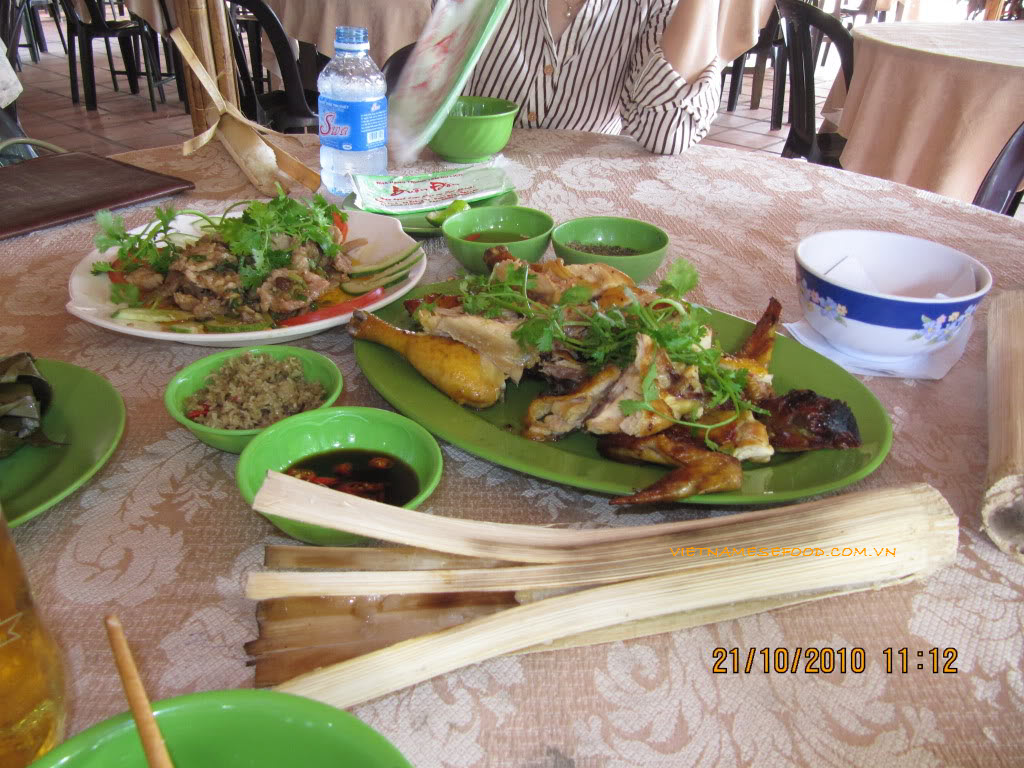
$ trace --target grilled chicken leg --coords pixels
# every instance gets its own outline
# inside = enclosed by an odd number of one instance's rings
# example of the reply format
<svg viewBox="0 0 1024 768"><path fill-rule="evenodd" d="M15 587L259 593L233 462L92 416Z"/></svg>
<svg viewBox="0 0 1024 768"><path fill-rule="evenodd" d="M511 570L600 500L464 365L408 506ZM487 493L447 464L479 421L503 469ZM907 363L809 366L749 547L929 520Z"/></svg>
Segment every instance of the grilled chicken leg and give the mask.
<svg viewBox="0 0 1024 768"><path fill-rule="evenodd" d="M598 451L607 458L628 463L650 462L678 467L651 485L631 495L612 499L610 503L618 505L671 501L698 494L737 490L742 486L742 471L740 461L732 456L710 450L699 440L691 436L685 428L677 426L648 437L632 437L621 433L602 436L598 444Z"/></svg>
<svg viewBox="0 0 1024 768"><path fill-rule="evenodd" d="M403 356L414 368L437 388L458 403L476 408L486 408L497 402L504 390L505 376L492 361L461 342L448 338L403 330L363 311L356 311L348 326L349 333L355 338L375 342L391 348Z"/></svg>

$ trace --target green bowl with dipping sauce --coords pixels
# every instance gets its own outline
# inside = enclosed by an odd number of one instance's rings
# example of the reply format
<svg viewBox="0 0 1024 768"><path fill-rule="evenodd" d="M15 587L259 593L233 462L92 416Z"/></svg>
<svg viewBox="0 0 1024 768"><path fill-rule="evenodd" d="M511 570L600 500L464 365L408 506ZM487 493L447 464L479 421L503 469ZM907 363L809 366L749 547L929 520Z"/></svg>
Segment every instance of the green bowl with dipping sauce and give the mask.
<svg viewBox="0 0 1024 768"><path fill-rule="evenodd" d="M519 106L514 102L499 98L464 96L457 99L445 120L428 144L429 148L442 158L450 162L471 163L484 161L504 148L509 140Z"/></svg>
<svg viewBox="0 0 1024 768"><path fill-rule="evenodd" d="M441 228L449 249L459 262L470 272L485 274L490 272L483 259L485 251L497 245L504 245L513 257L528 262L536 262L542 257L547 249L554 223L552 217L542 211L522 206L473 207L444 221Z"/></svg>
<svg viewBox="0 0 1024 768"><path fill-rule="evenodd" d="M343 377L336 364L325 356L307 349L284 345L264 345L225 350L202 358L181 370L172 377L165 390L164 403L167 410L174 419L187 428L201 441L217 449L232 453L240 453L252 439L266 428L242 429L223 429L209 427L189 419L184 410L184 402L205 385L208 377L231 359L250 352L265 354L276 360L292 357L298 358L301 363L303 375L307 380L320 382L326 393L325 401L319 408L325 408L335 403L343 388Z"/></svg>
<svg viewBox="0 0 1024 768"><path fill-rule="evenodd" d="M268 427L253 439L242 452L236 468L236 483L245 501L251 505L269 470L282 472L297 463L312 456L345 449L379 452L399 459L415 472L419 492L403 505L405 509L414 509L434 491L441 477L443 466L441 451L435 438L417 423L397 413L369 407L348 406L320 409L295 415ZM323 546L349 546L365 544L368 540L363 536L267 514L266 518L283 532L301 541Z"/></svg>
<svg viewBox="0 0 1024 768"><path fill-rule="evenodd" d="M183 768L251 768L255 766L301 766L305 768L409 768L413 767L384 736L346 712L312 699L269 690L240 689L195 693L154 702L152 708L174 765ZM127 711L80 732L32 764L30 768L147 768L147 763L133 718Z"/></svg>
<svg viewBox="0 0 1024 768"><path fill-rule="evenodd" d="M596 216L572 219L556 227L552 233L552 243L556 255L568 264L605 263L629 275L635 282L640 283L655 273L665 257L669 243L669 237L663 230L652 224L635 219L617 217ZM574 244L580 244L595 252L582 251ZM632 250L632 254L624 253L625 249Z"/></svg>

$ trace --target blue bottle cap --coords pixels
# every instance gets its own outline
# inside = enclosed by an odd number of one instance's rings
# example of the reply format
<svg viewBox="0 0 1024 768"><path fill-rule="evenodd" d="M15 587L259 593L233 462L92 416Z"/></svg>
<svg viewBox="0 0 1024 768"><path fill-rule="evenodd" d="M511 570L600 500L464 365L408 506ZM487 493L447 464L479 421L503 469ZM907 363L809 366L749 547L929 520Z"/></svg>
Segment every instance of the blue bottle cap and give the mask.
<svg viewBox="0 0 1024 768"><path fill-rule="evenodd" d="M369 51L368 30L364 27L337 26L336 30L335 41L335 51Z"/></svg>

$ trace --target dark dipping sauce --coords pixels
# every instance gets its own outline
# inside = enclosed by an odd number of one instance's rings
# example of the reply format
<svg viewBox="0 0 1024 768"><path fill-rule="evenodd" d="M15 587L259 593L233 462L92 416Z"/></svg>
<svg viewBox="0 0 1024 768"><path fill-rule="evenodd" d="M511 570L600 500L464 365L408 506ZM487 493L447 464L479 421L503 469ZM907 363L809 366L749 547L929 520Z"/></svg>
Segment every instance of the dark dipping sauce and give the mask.
<svg viewBox="0 0 1024 768"><path fill-rule="evenodd" d="M416 473L410 465L390 454L359 449L339 449L306 457L285 469L285 474L336 490L396 506L403 506L419 494L419 483Z"/></svg>
<svg viewBox="0 0 1024 768"><path fill-rule="evenodd" d="M491 243L503 243L523 241L529 239L529 237L520 233L508 231L492 230L486 230L467 235L464 239L468 241Z"/></svg>
<svg viewBox="0 0 1024 768"><path fill-rule="evenodd" d="M613 245L589 244L574 241L567 244L569 247L575 250L591 254L610 256L626 256L640 254L639 250L634 249L622 246Z"/></svg>

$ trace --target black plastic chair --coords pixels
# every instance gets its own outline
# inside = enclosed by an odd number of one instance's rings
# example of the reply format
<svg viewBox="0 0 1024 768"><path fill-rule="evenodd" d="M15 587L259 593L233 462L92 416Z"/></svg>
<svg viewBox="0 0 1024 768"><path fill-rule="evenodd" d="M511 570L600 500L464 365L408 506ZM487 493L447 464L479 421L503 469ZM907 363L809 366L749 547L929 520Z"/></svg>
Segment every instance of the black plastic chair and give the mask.
<svg viewBox="0 0 1024 768"><path fill-rule="evenodd" d="M101 37L107 45L108 61L110 57L109 40L116 39L120 46L125 66L123 71L115 70L111 62L111 72L114 88L118 90L116 74L125 74L132 94L139 93L139 69L136 61L136 45L141 50L145 65L144 71L152 110L156 111L154 84L159 91L161 102L165 102L165 94L159 81L159 64L154 51L149 29L141 19L136 18L126 21L107 21L102 7L97 0L82 0L91 16L88 22L80 17L72 0L60 0L67 18L68 36L69 67L73 104L79 103L78 77L75 46L76 39L81 60L82 79L87 110L97 110L97 103L92 41Z"/></svg>
<svg viewBox="0 0 1024 768"><path fill-rule="evenodd" d="M782 127L786 80L786 54L780 28L780 19L777 9L773 9L766 26L760 30L757 44L734 60L729 71L731 76L726 108L729 113L736 110L742 89L746 60L749 55L755 55L755 62L750 101L750 109L759 108L767 64L770 59L773 66L773 93L771 119L771 130L778 130ZM723 70L723 85L726 72Z"/></svg>
<svg viewBox="0 0 1024 768"><path fill-rule="evenodd" d="M1010 138L999 154L982 182L972 204L995 212L1014 216L1022 198L1022 191L1017 191L1024 179L1024 123L1022 123Z"/></svg>
<svg viewBox="0 0 1024 768"><path fill-rule="evenodd" d="M818 133L814 78L816 45L812 31L823 35L831 40L839 52L845 81L848 89L853 76L854 67L852 34L837 19L803 0L776 0L781 17L790 77L791 128L781 156L788 158L803 157L813 163L841 167L838 159L846 142L838 133Z"/></svg>
<svg viewBox="0 0 1024 768"><path fill-rule="evenodd" d="M386 83L386 93L389 97L397 84L402 71L415 47L416 43L411 43L393 52L383 64L381 70L385 77Z"/></svg>
<svg viewBox="0 0 1024 768"><path fill-rule="evenodd" d="M318 127L319 121L316 109L309 105L317 105L317 92L304 90L297 62L282 24L273 10L262 0L227 0L232 4L243 8L252 15L270 42L276 57L284 89L261 93L257 91L238 29L235 25L229 25L238 73L241 111L250 119L281 132L308 132Z"/></svg>

